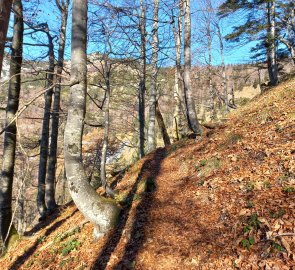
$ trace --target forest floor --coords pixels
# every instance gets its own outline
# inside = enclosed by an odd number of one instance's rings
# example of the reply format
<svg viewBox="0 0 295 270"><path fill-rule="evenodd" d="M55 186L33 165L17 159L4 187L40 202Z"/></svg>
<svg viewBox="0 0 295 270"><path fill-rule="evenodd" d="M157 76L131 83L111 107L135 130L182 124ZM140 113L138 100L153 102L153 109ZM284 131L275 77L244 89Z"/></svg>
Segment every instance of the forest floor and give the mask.
<svg viewBox="0 0 295 270"><path fill-rule="evenodd" d="M207 131L197 140L184 140L165 148L158 149L130 167L124 175L113 180L119 195L117 199L121 202L122 212L118 227L96 243L92 241L92 225L84 222L83 217L73 204L63 206L46 221L40 224L27 233L28 237L19 241L0 261L0 269L170 269L294 269L295 261L295 98L295 79L291 79L270 90L239 109L229 114L227 122Z"/></svg>

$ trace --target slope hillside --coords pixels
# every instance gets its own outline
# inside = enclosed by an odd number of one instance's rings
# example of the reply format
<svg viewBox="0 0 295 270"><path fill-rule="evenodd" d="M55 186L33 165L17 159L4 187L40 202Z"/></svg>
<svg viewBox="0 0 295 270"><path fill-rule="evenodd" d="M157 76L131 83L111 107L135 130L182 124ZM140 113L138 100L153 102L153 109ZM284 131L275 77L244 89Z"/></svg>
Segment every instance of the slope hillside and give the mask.
<svg viewBox="0 0 295 270"><path fill-rule="evenodd" d="M120 192L117 198L122 207L122 213L118 227L98 242L92 242L92 225L84 221L82 216L72 204L62 207L48 220L27 232L27 237L13 246L0 263L0 269L170 269L293 269L295 262L295 141L295 79L292 79L258 97L240 109L230 114L226 123L207 130L201 139L181 141L168 148L160 148L134 164L123 176L118 175L111 184Z"/></svg>

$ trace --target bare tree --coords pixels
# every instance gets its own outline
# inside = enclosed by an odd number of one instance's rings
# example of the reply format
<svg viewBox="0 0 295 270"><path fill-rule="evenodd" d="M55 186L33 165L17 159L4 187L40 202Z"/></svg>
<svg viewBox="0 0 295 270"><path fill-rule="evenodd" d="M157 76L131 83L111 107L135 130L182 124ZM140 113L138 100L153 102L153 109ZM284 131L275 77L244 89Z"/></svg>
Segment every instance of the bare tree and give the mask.
<svg viewBox="0 0 295 270"><path fill-rule="evenodd" d="M224 57L224 46L223 37L222 35L220 23L217 18L214 23L217 30L217 33L219 42L220 50L221 63L222 73L222 84L224 100L224 103L226 107L226 111L229 112L229 108L228 95L228 79L226 71L226 67Z"/></svg>
<svg viewBox="0 0 295 270"><path fill-rule="evenodd" d="M56 169L57 157L58 137L59 119L60 103L61 81L61 76L63 71L64 61L64 57L66 37L66 31L68 16L68 11L70 0L56 0L56 4L61 14L61 19L60 32L58 53L57 68L56 72L57 74L56 81L57 84L54 90L54 96L52 112L51 128L50 145L46 182L45 191L45 199L48 210L49 213L56 208L55 193L55 187Z"/></svg>
<svg viewBox="0 0 295 270"><path fill-rule="evenodd" d="M172 13L172 22L175 45L175 59L174 92L175 107L174 112L174 119L173 123L174 127L174 139L179 140L184 136L185 132L185 123L183 105L182 107L183 99L183 81L181 63L181 58L182 38L183 16L183 0L178 0L177 4L178 6L178 15L175 19ZM173 13L173 8L172 11Z"/></svg>
<svg viewBox="0 0 295 270"><path fill-rule="evenodd" d="M4 142L4 147L2 168L0 186L0 221L1 239L4 246L8 245L13 233L17 233L13 226L11 226L12 222L12 193L14 170L15 165L16 137L17 131L16 122L15 120L5 129ZM23 23L23 9L21 0L14 0L14 20L13 37L11 51L12 49L10 64L10 76L11 78L9 82L8 98L6 110L6 124L10 123L14 118L19 106L19 99L21 87L21 74L22 59L23 37L24 26Z"/></svg>
<svg viewBox="0 0 295 270"><path fill-rule="evenodd" d="M44 112L42 128L40 146L40 155L38 175L38 183L37 206L41 218L43 218L46 216L47 208L45 202L45 184L47 165L48 156L49 136L50 112L51 112L52 98L53 90L51 89L44 94L45 103L44 108ZM50 88L53 84L53 76L55 64L53 38L50 33L49 28L47 22L45 25L44 31L48 39L48 50L49 64L48 69L46 75L47 79L45 88Z"/></svg>
<svg viewBox="0 0 295 270"><path fill-rule="evenodd" d="M151 62L152 67L151 84L149 96L149 109L148 132L148 140L147 144L148 152L150 152L156 148L155 128L156 114L156 108L157 86L157 77L158 69L157 65L158 61L158 46L159 42L158 35L158 22L159 4L159 0L154 0L154 13L153 17L152 38L152 64Z"/></svg>
<svg viewBox="0 0 295 270"><path fill-rule="evenodd" d="M184 87L186 107L188 124L190 129L192 130L194 134L199 135L201 134L201 129L197 117L195 109L195 105L193 95L191 80L191 19L190 0L184 0Z"/></svg>
<svg viewBox="0 0 295 270"><path fill-rule="evenodd" d="M82 156L82 139L84 122L87 81L86 53L87 37L87 10L88 4L87 0L74 0L72 10L72 46L71 79L70 101L69 102L67 123L65 128L64 147L66 174L71 195L78 208L88 220L92 222L95 226L94 233L95 238L101 237L111 228L115 226L118 218L119 210L116 204L112 201L99 196L89 183L83 167Z"/></svg>
<svg viewBox="0 0 295 270"><path fill-rule="evenodd" d="M104 104L105 108L104 125L104 136L102 149L100 169L100 175L102 184L107 194L113 197L115 196L115 192L111 189L107 183L106 178L106 163L108 146L109 140L110 118L110 114L109 109L110 105L111 91L110 77L111 73L111 66L112 66L108 59L104 59L104 63L103 74L106 86L105 89L105 100Z"/></svg>
<svg viewBox="0 0 295 270"><path fill-rule="evenodd" d="M140 22L139 26L141 42L140 45L140 72L139 70L140 76L139 80L138 99L138 112L139 132L139 158L142 158L144 156L145 134L145 103L146 81L146 7L143 3L143 0L140 0Z"/></svg>
<svg viewBox="0 0 295 270"><path fill-rule="evenodd" d="M12 0L0 0L0 77L1 79L2 66L4 55L4 50L5 46L6 38L9 22L10 15L10 11L12 6Z"/></svg>

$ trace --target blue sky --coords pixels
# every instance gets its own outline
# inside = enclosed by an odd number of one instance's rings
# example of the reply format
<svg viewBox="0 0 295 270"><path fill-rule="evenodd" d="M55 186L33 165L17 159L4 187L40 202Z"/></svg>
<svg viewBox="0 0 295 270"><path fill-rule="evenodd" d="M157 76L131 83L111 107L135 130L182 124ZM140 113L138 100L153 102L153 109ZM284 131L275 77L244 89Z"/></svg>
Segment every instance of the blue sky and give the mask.
<svg viewBox="0 0 295 270"><path fill-rule="evenodd" d="M27 19L31 19L31 14L36 14L35 19L39 22L47 22L49 26L57 36L59 25L59 15L56 7L53 0L47 1L39 0L39 4L32 7L33 11L27 12ZM231 44L227 43L225 53L225 60L226 64L233 64L244 63L249 62L251 54L250 53L251 45L252 47L255 43L245 45L241 47L236 44ZM206 62L202 59L204 58L204 53L200 53L198 47L200 47L197 41L197 39L193 37L198 33L199 29L198 30L199 24L197 19L198 11L193 13L192 18L193 38L192 39L193 55L194 63L200 64L200 62ZM46 54L46 48L39 48L35 47L25 46L24 50L24 54L25 58L32 58L39 57ZM215 41L215 45L213 49L213 63L216 64L220 63L219 47ZM224 35L230 33L233 25L231 20L225 20L222 27ZM69 59L70 57L70 35L68 34L68 38L66 53L66 58ZM46 41L45 36L43 35L36 35L37 42L42 42ZM89 53L97 50L94 44L89 44ZM192 8L198 10L197 1L192 1ZM70 33L71 21L71 16L70 14L68 28L68 33ZM29 37L25 37L27 42L33 42ZM216 6L217 1L213 0L213 2ZM114 2L118 4L118 1L112 1ZM11 35L11 29L10 32Z"/></svg>

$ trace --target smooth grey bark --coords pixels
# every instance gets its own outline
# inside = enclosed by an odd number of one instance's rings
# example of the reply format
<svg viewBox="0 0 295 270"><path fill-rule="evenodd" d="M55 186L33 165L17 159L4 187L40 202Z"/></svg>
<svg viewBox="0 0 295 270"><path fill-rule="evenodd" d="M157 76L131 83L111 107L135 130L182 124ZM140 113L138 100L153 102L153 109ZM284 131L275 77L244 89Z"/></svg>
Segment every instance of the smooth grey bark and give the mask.
<svg viewBox="0 0 295 270"><path fill-rule="evenodd" d="M4 51L6 39L7 32L9 23L10 13L12 5L13 0L0 0L0 77L1 79L2 67L4 56Z"/></svg>
<svg viewBox="0 0 295 270"><path fill-rule="evenodd" d="M63 71L64 61L64 56L66 37L66 31L68 16L68 12L69 4L70 0L60 0L56 0L56 3L61 13L62 18L61 22L59 42L59 47L58 52L56 84L54 92L54 97L52 111L51 129L50 144L46 182L45 191L45 200L47 207L49 213L53 211L57 206L55 198L55 191L56 169L57 157L58 137L59 119L60 103L61 81L61 76Z"/></svg>
<svg viewBox="0 0 295 270"><path fill-rule="evenodd" d="M139 27L141 39L141 45L140 68L139 88L138 91L138 110L139 132L139 142L138 146L139 154L139 158L140 158L144 157L145 153L144 149L145 147L145 103L146 81L146 8L143 4L143 0L140 0L140 23Z"/></svg>
<svg viewBox="0 0 295 270"><path fill-rule="evenodd" d="M229 112L229 108L228 95L228 77L227 77L225 61L224 56L224 48L223 39L219 22L216 22L215 25L217 29L217 33L219 41L220 51L221 60L222 74L222 84L224 100L225 105L226 109L226 112Z"/></svg>
<svg viewBox="0 0 295 270"><path fill-rule="evenodd" d="M191 82L191 17L190 4L190 0L184 0L184 91L186 107L188 124L189 128L193 131L194 134L199 135L201 134L201 128L198 121L196 113Z"/></svg>
<svg viewBox="0 0 295 270"><path fill-rule="evenodd" d="M1 242L6 246L8 245L12 234L15 232L14 226L10 227L12 220L12 192L14 172L15 162L16 140L17 142L17 130L16 123L15 121L5 129L4 141L4 146L2 167L0 185L0 218ZM21 74L22 58L23 36L24 25L23 24L23 9L21 0L14 0L14 18L13 37L11 51L12 49L10 64L10 76L7 105L6 110L6 124L10 123L14 118L19 106L19 99L21 87Z"/></svg>
<svg viewBox="0 0 295 270"><path fill-rule="evenodd" d="M176 54L175 63L174 86L174 95L175 107L173 117L174 118L173 125L173 135L175 140L181 139L185 134L185 121L183 111L182 101L183 89L182 81L183 81L181 66L181 51L182 41L183 11L183 7L182 0L179 0L179 13L176 21L174 23L174 18L172 18L173 24L173 30L175 45L175 56ZM177 23L177 28L176 26Z"/></svg>
<svg viewBox="0 0 295 270"><path fill-rule="evenodd" d="M148 129L147 148L148 152L149 152L153 151L156 147L155 127L156 115L156 107L157 85L157 77L158 69L157 65L158 59L158 42L159 44L158 35L158 20L159 4L159 0L154 0L153 26L152 29L152 57L151 64L152 68L151 73L151 84L149 96L149 112Z"/></svg>
<svg viewBox="0 0 295 270"><path fill-rule="evenodd" d="M170 137L169 137L165 124L162 114L159 107L158 101L156 101L156 117L159 128L162 136L165 147L171 145Z"/></svg>
<svg viewBox="0 0 295 270"><path fill-rule="evenodd" d="M275 0L273 0L267 3L267 18L268 22L267 33L266 41L267 57L268 71L271 85L275 86L278 82L278 70L276 56L276 31L275 26L276 28L275 19Z"/></svg>
<svg viewBox="0 0 295 270"><path fill-rule="evenodd" d="M87 78L87 58L86 54L87 34L87 14L88 0L74 0L72 10L72 37L71 70L71 81L70 98L68 108L68 116L65 129L64 144L65 165L68 184L71 195L76 205L88 221L94 224L94 237L98 238L104 235L110 229L116 225L119 213L119 209L113 200L104 198L98 195L89 182L83 166L82 157L82 140L86 102Z"/></svg>
<svg viewBox="0 0 295 270"><path fill-rule="evenodd" d="M288 38L280 37L279 35L278 39L286 46L290 53L292 61L292 65L295 66L295 49L293 44L294 36L291 29L290 28L290 24L288 24L287 27Z"/></svg>
<svg viewBox="0 0 295 270"><path fill-rule="evenodd" d="M110 119L110 109L109 111L111 94L110 75L111 65L112 64L108 63L108 60L104 60L105 67L104 70L104 76L106 84L106 88L104 107L105 105L104 126L104 136L102 150L101 154L100 173L101 181L104 188L107 194L113 197L115 196L115 192L111 189L107 183L106 176L106 164L108 145L109 141Z"/></svg>
<svg viewBox="0 0 295 270"><path fill-rule="evenodd" d="M48 155L49 137L50 114L52 102L52 98L53 90L51 89L44 94L45 103L44 106L44 111L42 127L40 145L40 156L38 172L38 183L37 204L37 208L42 219L45 217L47 212L47 208L45 202L45 182L46 176ZM47 36L48 40L48 48L49 64L46 76L47 76L46 84L45 88L48 89L53 86L54 70L55 64L53 39L50 33L47 23L44 30Z"/></svg>
<svg viewBox="0 0 295 270"><path fill-rule="evenodd" d="M210 116L211 120L215 120L216 119L215 102L215 94L212 82L212 50L211 23L211 19L209 14L209 17L206 18L206 32L207 40L208 60L208 76L209 86L210 106Z"/></svg>

